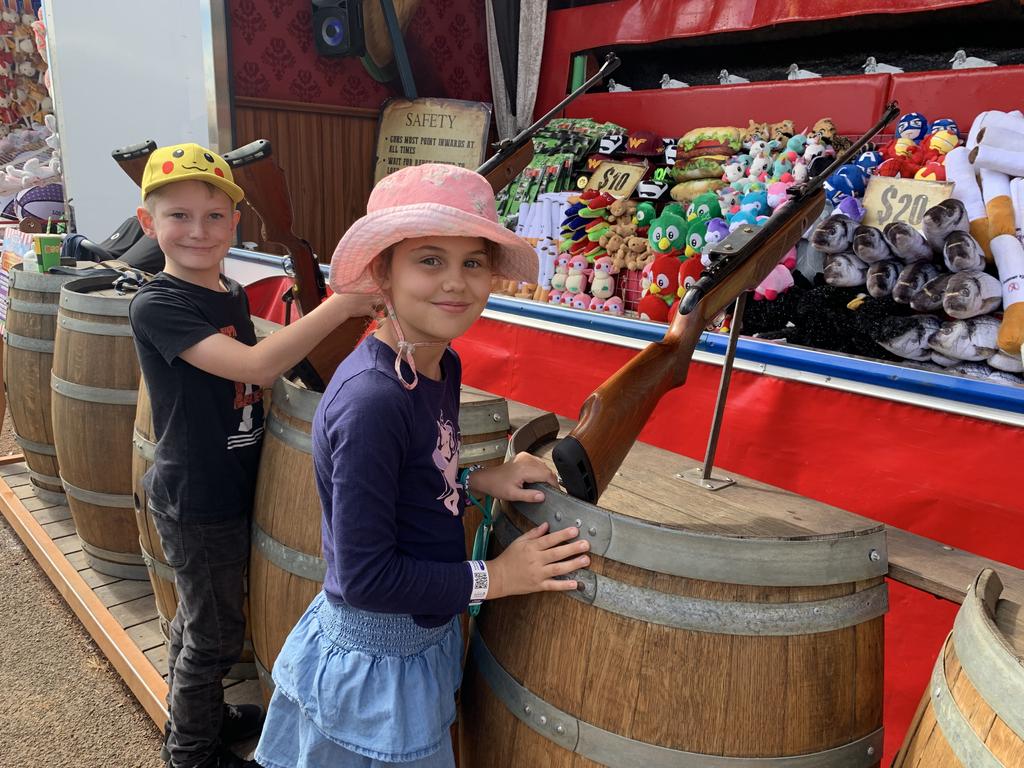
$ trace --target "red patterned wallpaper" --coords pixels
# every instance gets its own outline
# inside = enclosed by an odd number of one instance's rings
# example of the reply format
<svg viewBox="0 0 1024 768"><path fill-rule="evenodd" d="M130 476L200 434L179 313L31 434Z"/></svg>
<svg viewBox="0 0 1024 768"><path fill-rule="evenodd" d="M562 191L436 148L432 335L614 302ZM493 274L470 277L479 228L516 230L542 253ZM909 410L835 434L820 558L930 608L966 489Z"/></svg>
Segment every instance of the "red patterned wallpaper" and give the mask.
<svg viewBox="0 0 1024 768"><path fill-rule="evenodd" d="M311 0L229 0L234 89L237 96L377 109L386 98L401 94L400 82L383 85L368 75L358 59L318 56L313 40ZM423 0L406 31L406 43L419 95L491 102L491 96L486 43L486 24L483 6L478 0Z"/></svg>

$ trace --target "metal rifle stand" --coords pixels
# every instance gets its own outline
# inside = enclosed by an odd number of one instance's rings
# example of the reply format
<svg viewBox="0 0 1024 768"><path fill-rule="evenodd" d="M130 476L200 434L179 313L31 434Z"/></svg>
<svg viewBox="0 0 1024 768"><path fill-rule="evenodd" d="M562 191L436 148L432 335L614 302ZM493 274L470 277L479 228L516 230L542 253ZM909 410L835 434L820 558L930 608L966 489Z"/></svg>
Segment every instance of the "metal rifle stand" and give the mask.
<svg viewBox="0 0 1024 768"><path fill-rule="evenodd" d="M732 321L711 430L709 436L703 467L689 470L675 476L706 490L717 491L736 483L733 479L726 477L713 477L714 461L730 384L737 344L741 330L743 313L745 308L748 292L744 291L737 299Z"/></svg>

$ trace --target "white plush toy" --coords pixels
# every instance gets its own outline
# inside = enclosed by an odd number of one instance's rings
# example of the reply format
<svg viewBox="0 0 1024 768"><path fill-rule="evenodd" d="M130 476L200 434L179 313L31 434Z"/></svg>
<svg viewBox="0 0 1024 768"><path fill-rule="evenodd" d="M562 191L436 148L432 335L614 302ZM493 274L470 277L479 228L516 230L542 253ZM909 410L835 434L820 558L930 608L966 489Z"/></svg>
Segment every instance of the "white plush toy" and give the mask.
<svg viewBox="0 0 1024 768"><path fill-rule="evenodd" d="M978 118L984 124L971 132L977 143L968 156L981 179L981 187L986 205L991 251L1002 285L1004 314L998 337L999 347L1008 354L1020 357L1024 336L1024 244L1018 237L1019 221L1024 212L1015 210L1011 192L1012 177L1024 176L1024 116L990 112Z"/></svg>

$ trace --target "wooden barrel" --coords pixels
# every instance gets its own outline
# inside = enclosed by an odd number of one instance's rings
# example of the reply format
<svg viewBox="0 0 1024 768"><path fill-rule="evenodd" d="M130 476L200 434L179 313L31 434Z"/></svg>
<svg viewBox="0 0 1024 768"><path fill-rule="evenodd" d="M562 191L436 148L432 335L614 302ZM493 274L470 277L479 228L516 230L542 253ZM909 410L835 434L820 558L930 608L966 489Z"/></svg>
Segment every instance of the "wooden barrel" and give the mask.
<svg viewBox="0 0 1024 768"><path fill-rule="evenodd" d="M15 438L24 454L35 493L50 504L66 504L60 477L52 426L50 378L61 286L80 277L27 271L19 263L10 270L9 301L4 335L6 344L4 374Z"/></svg>
<svg viewBox="0 0 1024 768"><path fill-rule="evenodd" d="M281 378L274 387L269 410L265 410L266 423L255 497L251 556L249 570L250 611L255 662L265 699L269 700L272 684L269 672L289 632L321 588L326 566L321 557L321 510L315 482L311 451L311 422L322 395Z"/></svg>
<svg viewBox="0 0 1024 768"><path fill-rule="evenodd" d="M95 571L121 578L145 580L149 577L141 555L132 494L132 437L140 373L128 317L131 294L120 295L112 286L110 276L71 281L62 287L51 377L53 428L61 479L86 559Z"/></svg>
<svg viewBox="0 0 1024 768"><path fill-rule="evenodd" d="M321 557L321 511L315 483L311 452L311 422L322 395L302 388L283 378L275 384L267 419L254 507L253 545L249 574L251 618L255 661L266 699L273 690L269 672L291 628L321 588L326 566ZM464 437L459 466L499 462L507 449L508 407L503 399L479 393L463 392L461 398L459 423Z"/></svg>
<svg viewBox="0 0 1024 768"><path fill-rule="evenodd" d="M996 768L1000 766L1020 768L1024 765L1024 614L1021 603L999 598L1004 588L997 574L985 568L972 584L958 613L951 633L938 656L930 683L902 747L893 764L893 768Z"/></svg>
<svg viewBox="0 0 1024 768"><path fill-rule="evenodd" d="M662 766L711 768L771 766L868 768L879 764L882 754L883 621L887 608L885 531L882 526L745 479L715 494L675 479L685 458L637 444L598 508L545 486L545 503L507 505L496 521L492 552L497 553L524 529L546 522L555 530L576 525L591 545L591 565L575 573L580 591L524 595L486 603L476 624L462 690L462 757L466 765L499 768L539 765L554 768ZM549 460L550 444L538 454ZM522 449L517 433L511 450Z"/></svg>
<svg viewBox="0 0 1024 768"><path fill-rule="evenodd" d="M481 392L463 390L460 396L459 424L461 435L461 444L459 462L460 468L478 464L487 467L503 463L508 449L509 421L508 405L505 399ZM474 537L482 518L482 512L474 505L467 505L464 522L468 558L472 554Z"/></svg>

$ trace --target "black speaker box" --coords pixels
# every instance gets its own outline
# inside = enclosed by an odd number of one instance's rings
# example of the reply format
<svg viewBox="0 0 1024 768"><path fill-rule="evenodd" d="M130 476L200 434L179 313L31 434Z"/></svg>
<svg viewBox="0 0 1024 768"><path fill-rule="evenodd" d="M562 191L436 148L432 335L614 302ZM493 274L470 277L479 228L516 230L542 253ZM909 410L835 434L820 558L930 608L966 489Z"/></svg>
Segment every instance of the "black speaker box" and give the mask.
<svg viewBox="0 0 1024 768"><path fill-rule="evenodd" d="M314 39L318 52L325 56L361 56L365 54L365 45L362 18L362 0L312 0L313 11L312 22Z"/></svg>

